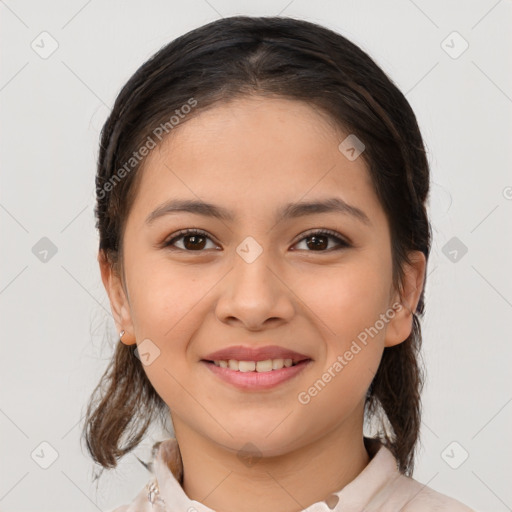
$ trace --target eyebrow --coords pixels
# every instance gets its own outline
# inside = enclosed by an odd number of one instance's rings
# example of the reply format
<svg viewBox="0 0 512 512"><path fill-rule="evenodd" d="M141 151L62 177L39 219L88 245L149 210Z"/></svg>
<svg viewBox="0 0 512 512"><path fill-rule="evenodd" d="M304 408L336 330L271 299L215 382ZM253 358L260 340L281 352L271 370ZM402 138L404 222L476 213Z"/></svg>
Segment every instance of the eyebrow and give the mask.
<svg viewBox="0 0 512 512"><path fill-rule="evenodd" d="M320 213L339 213L350 216L367 225L371 225L370 219L365 212L337 197L333 197L324 200L308 202L289 203L283 206L277 213L276 218L279 220L285 220ZM235 215L229 210L214 204L197 200L189 200L171 199L158 206L153 212L149 214L145 221L148 225L157 219L165 215L177 213L189 213L216 218L223 221L235 221Z"/></svg>

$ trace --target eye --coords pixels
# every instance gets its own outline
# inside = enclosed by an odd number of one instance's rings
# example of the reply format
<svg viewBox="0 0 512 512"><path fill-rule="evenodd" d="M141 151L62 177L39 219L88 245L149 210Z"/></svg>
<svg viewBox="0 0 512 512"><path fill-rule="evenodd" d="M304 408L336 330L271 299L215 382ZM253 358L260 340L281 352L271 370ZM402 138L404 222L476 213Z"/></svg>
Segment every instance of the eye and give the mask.
<svg viewBox="0 0 512 512"><path fill-rule="evenodd" d="M307 235L302 238L297 245L304 244L308 252L329 252L332 250L337 250L350 247L350 244L341 238L338 233L330 230L315 230L317 231L308 232ZM334 240L334 245L328 242Z"/></svg>
<svg viewBox="0 0 512 512"><path fill-rule="evenodd" d="M163 246L188 252L202 252L208 240L212 241L206 232L199 229L183 229L177 233L170 239L163 244ZM329 248L329 239L335 240L338 247L332 247L328 250L336 250L342 248L350 247L349 243L342 239L337 232L329 229L324 230L318 230L309 232L299 240L299 243L305 240L311 240L311 243L306 242L306 247L314 250L309 252L328 252L323 249ZM177 241L184 239L183 247L179 247L175 245ZM214 245L214 249L217 247Z"/></svg>
<svg viewBox="0 0 512 512"><path fill-rule="evenodd" d="M194 229L186 229L177 233L170 239L162 244L166 247L182 250L190 252L195 251L201 251L206 248L211 248L216 249L217 247L205 231ZM212 247L207 247L208 241L212 243ZM181 246L177 245L179 242Z"/></svg>

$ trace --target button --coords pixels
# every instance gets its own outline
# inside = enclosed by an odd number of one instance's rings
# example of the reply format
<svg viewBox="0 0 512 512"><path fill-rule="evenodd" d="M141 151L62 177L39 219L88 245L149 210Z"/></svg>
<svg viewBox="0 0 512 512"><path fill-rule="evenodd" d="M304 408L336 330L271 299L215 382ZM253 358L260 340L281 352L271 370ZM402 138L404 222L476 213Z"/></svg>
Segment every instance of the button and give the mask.
<svg viewBox="0 0 512 512"><path fill-rule="evenodd" d="M325 502L331 510L335 508L339 501L339 497L335 494L331 494L333 495L328 496Z"/></svg>
<svg viewBox="0 0 512 512"><path fill-rule="evenodd" d="M156 478L150 480L146 485L147 496L147 500L153 505L156 501L161 501L161 499L159 495L159 489L158 482Z"/></svg>

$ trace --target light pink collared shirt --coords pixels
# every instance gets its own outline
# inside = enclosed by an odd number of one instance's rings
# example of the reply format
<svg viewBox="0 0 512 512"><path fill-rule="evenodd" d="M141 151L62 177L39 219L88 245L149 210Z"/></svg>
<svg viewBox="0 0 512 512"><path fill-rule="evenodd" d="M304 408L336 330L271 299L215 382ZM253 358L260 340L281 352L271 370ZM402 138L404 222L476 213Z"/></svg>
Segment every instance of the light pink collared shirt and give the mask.
<svg viewBox="0 0 512 512"><path fill-rule="evenodd" d="M371 458L370 462L358 476L339 491L330 495L323 501L315 502L301 512L458 512L475 512L474 510L451 498L441 494L409 477L404 476L399 472L396 460L388 448L377 441L365 438L365 444ZM153 477L139 493L131 504L118 507L111 512L216 512L200 502L190 499L180 485L182 466L176 439L171 438L160 443L151 466Z"/></svg>

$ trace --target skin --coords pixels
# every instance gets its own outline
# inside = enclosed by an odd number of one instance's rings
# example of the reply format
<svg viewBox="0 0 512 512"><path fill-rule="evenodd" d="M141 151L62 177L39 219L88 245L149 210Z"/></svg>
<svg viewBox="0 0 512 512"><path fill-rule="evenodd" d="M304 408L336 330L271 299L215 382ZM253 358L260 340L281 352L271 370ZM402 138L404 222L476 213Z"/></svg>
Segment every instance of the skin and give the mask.
<svg viewBox="0 0 512 512"><path fill-rule="evenodd" d="M393 287L390 231L387 219L373 189L363 157L350 162L337 146L348 135L306 104L292 100L246 97L207 110L179 125L146 160L139 189L124 230L124 283L99 254L99 263L117 328L126 331L122 341L128 345L148 338L160 349L160 356L144 368L153 386L169 407L184 466L183 487L188 496L219 512L296 511L322 500L354 479L371 460L363 444L363 415L365 395L380 362L384 348L403 342L412 330L412 317L421 293L426 262L422 253L412 253L413 264L407 267L402 297ZM218 379L200 360L214 350L240 344L251 346L279 345L308 355L314 362L294 378L268 391L242 391ZM298 392L307 391L366 328L371 326L398 301L404 305L348 364L307 404L298 402ZM339 212L317 213L278 222L274 212L285 203L323 199L336 196L364 211L370 220L370 226ZM237 218L231 222L191 213L169 213L146 226L145 218L162 203L170 198L199 199L228 208ZM321 239L330 246L317 250L304 234L308 229L332 229L352 245L335 250L337 239ZM189 239L178 239L172 248L163 246L179 229L198 228L212 236L199 251ZM235 250L248 235L254 238L264 251L254 262L248 264ZM261 457L251 466L236 456L248 441L257 447Z"/></svg>

